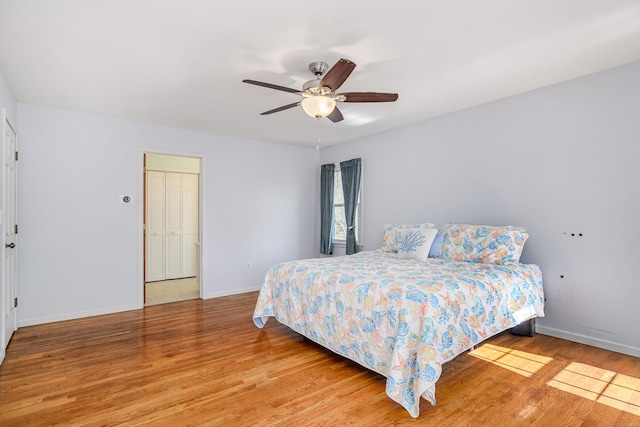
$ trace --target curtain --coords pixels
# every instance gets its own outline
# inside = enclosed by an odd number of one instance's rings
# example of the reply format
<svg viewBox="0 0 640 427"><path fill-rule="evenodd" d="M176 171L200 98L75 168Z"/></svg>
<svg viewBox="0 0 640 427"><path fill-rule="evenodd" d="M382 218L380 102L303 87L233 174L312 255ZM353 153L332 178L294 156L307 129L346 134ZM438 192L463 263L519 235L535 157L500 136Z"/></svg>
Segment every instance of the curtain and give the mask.
<svg viewBox="0 0 640 427"><path fill-rule="evenodd" d="M321 212L321 224L320 247L320 254L332 254L333 244L333 238L334 186L334 164L326 164L321 166L321 198L320 202Z"/></svg>
<svg viewBox="0 0 640 427"><path fill-rule="evenodd" d="M357 252L357 245L355 229L356 210L357 208L361 176L361 157L347 161L341 162L340 166L344 196L344 205L347 229L346 238L346 254L350 255Z"/></svg>

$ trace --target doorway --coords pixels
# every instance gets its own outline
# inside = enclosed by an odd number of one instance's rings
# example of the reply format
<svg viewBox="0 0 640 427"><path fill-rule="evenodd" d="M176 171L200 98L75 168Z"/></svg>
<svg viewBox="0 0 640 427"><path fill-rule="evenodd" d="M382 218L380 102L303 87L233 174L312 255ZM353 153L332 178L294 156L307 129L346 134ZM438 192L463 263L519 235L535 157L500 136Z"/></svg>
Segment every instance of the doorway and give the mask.
<svg viewBox="0 0 640 427"><path fill-rule="evenodd" d="M201 289L199 277L200 253L199 247L200 223L200 158L196 157L161 153L144 153L144 203L144 238L144 306L201 298Z"/></svg>

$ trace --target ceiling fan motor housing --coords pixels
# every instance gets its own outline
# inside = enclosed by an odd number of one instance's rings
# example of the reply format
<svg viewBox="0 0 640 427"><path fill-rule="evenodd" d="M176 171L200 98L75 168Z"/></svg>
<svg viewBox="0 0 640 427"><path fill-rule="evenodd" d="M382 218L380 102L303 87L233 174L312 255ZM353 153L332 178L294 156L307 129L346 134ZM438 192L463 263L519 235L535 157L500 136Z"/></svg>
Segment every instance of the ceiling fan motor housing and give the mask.
<svg viewBox="0 0 640 427"><path fill-rule="evenodd" d="M328 64L324 62L318 61L309 64L309 69L315 76L319 78L321 76L325 74L328 69Z"/></svg>
<svg viewBox="0 0 640 427"><path fill-rule="evenodd" d="M316 80L310 80L304 83L302 90L308 95L314 94L318 94L316 89L319 89L319 84L321 77L325 74L328 69L328 64L320 61L316 61L309 64L309 70L316 76Z"/></svg>

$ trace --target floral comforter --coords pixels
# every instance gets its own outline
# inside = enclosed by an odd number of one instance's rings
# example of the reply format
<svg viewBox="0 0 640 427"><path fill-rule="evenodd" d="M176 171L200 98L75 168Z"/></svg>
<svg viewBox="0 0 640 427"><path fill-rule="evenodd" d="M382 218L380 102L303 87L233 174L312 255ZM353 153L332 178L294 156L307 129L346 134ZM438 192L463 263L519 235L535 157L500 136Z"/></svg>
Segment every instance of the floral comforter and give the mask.
<svg viewBox="0 0 640 427"><path fill-rule="evenodd" d="M258 298L253 317L255 324L261 329L270 316L315 342L386 377L386 393L416 418L419 414L420 395L435 405L435 385L441 374L443 364L478 343L529 318L544 316L544 302L541 270L538 266L521 264L511 266L466 262L454 262L431 258L424 262L398 258L395 254L379 251L362 252L354 255L303 260L280 263L271 268L267 274Z"/></svg>

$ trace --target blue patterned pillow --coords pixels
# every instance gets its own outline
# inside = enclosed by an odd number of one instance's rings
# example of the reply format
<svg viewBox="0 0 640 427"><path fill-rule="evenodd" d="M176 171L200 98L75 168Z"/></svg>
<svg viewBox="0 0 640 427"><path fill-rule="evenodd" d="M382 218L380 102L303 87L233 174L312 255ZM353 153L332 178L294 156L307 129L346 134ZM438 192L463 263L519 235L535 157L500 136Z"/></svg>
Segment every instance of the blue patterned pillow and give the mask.
<svg viewBox="0 0 640 427"><path fill-rule="evenodd" d="M442 227L445 237L442 248L442 258L446 260L496 264L505 265L513 265L518 263L525 243L528 237L526 229L520 227L506 226L500 227L477 225L448 224Z"/></svg>
<svg viewBox="0 0 640 427"><path fill-rule="evenodd" d="M399 244L399 232L404 229L437 229L436 225L429 223L425 223L423 224L385 224L384 229L383 243L380 249L383 251L397 253Z"/></svg>
<svg viewBox="0 0 640 427"><path fill-rule="evenodd" d="M438 230L433 228L428 229L410 228L400 229L398 236L399 241L398 250L398 258L408 258L420 261L426 261L428 256L429 251L438 232Z"/></svg>

